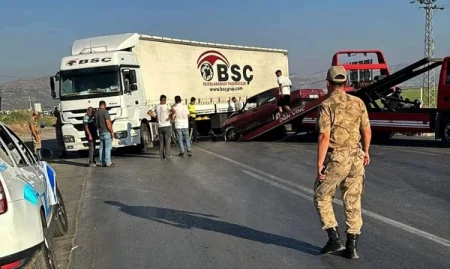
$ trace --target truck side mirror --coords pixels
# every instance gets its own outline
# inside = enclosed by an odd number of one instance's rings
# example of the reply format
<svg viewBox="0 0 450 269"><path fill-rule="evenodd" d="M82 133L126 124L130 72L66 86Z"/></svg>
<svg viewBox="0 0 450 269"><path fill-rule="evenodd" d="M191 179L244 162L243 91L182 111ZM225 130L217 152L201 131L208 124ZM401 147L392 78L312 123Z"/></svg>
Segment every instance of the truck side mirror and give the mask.
<svg viewBox="0 0 450 269"><path fill-rule="evenodd" d="M50 84L51 92L51 96L54 100L56 97L55 82L55 77L50 77Z"/></svg>
<svg viewBox="0 0 450 269"><path fill-rule="evenodd" d="M124 79L124 93L129 93L131 92L130 87L130 83L128 79Z"/></svg>
<svg viewBox="0 0 450 269"><path fill-rule="evenodd" d="M135 84L137 83L136 72L135 70L130 70L129 74L130 80L130 84Z"/></svg>
<svg viewBox="0 0 450 269"><path fill-rule="evenodd" d="M57 99L56 88L57 84L58 86L57 82L59 82L59 72L54 76L50 77L50 84L51 92L51 96L53 99Z"/></svg>
<svg viewBox="0 0 450 269"><path fill-rule="evenodd" d="M138 89L138 88L137 84L131 84L130 86L130 90L133 91L137 91Z"/></svg>

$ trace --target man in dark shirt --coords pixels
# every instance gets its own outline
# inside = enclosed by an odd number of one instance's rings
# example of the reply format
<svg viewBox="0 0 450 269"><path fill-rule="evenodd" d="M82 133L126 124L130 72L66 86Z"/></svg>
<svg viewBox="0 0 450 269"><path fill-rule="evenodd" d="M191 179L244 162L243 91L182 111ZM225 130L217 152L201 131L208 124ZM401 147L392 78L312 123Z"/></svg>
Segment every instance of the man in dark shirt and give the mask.
<svg viewBox="0 0 450 269"><path fill-rule="evenodd" d="M95 125L94 111L92 107L89 107L86 114L83 119L84 128L89 147L89 166L95 167L97 166L95 160L94 156L95 148L95 144L98 137L96 123Z"/></svg>
<svg viewBox="0 0 450 269"><path fill-rule="evenodd" d="M115 167L118 165L111 162L111 158L112 142L114 134L110 117L109 113L106 109L106 104L103 100L99 102L99 108L95 114L95 119L96 125L98 130L100 143L99 156L102 166L107 167Z"/></svg>

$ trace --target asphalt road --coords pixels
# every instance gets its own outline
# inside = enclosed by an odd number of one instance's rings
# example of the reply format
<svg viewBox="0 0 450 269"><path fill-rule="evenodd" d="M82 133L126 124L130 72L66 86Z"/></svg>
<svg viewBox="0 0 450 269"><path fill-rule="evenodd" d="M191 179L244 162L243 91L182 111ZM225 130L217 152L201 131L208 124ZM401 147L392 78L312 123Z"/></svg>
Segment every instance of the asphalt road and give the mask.
<svg viewBox="0 0 450 269"><path fill-rule="evenodd" d="M201 142L195 145L193 157L161 161L156 153L144 155L114 156L112 160L120 165L116 168L89 168L84 178L85 191L80 204L80 214L71 259L71 268L410 268L450 268L450 150L417 143L414 147L394 146L372 146L372 164L368 167L364 200L364 225L360 242L360 260L352 261L337 255L320 255L319 251L326 241L326 234L320 230L318 217L312 202L312 190L315 173L315 143L251 142L247 143ZM339 199L334 206L343 233L344 224L342 207Z"/></svg>

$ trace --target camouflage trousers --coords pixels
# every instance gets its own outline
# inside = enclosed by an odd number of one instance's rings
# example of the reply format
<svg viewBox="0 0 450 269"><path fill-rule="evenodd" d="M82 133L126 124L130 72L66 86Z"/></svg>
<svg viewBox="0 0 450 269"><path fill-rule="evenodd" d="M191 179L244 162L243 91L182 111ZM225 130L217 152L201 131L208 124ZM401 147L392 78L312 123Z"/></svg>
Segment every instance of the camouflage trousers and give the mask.
<svg viewBox="0 0 450 269"><path fill-rule="evenodd" d="M334 213L332 204L337 188L340 187L341 191L345 214L346 226L346 233L360 234L360 230L363 224L361 213L361 200L364 189L364 181L365 171L363 163L364 157L364 152L359 148L354 149L350 149L328 152L325 161L324 165L328 167L326 174L326 178L321 182L316 179L314 186L314 203L319 215L321 225L323 230L338 226Z"/></svg>
<svg viewBox="0 0 450 269"><path fill-rule="evenodd" d="M34 152L35 153L37 154L37 152L40 148L41 150L42 145L41 144L41 139L39 134L38 136L38 140L33 137L32 137Z"/></svg>

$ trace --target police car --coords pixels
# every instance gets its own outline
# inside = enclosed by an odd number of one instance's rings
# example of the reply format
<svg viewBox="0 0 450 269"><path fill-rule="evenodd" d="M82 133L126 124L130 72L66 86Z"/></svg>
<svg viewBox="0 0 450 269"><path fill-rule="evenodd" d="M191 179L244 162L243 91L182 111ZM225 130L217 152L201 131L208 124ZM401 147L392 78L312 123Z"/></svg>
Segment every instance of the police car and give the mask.
<svg viewBox="0 0 450 269"><path fill-rule="evenodd" d="M43 149L41 157L37 157L7 126L0 122L0 269L29 268L57 268L52 246L52 236L60 236L65 234L68 229L67 215L62 197L57 185L55 171L43 159L51 156L51 151Z"/></svg>

